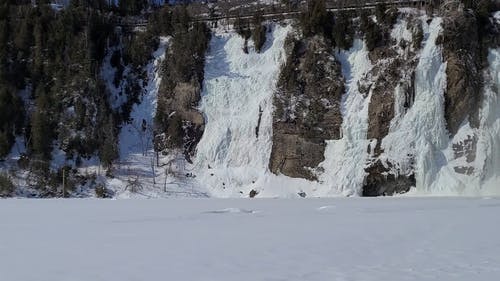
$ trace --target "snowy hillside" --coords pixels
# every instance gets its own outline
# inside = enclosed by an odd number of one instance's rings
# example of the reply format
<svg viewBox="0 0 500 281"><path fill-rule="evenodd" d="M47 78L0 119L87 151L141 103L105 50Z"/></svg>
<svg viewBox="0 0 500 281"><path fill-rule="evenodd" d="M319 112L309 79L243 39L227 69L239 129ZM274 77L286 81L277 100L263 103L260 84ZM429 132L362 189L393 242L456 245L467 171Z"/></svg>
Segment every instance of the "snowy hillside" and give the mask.
<svg viewBox="0 0 500 281"><path fill-rule="evenodd" d="M0 72L0 126L0 197L109 197L120 198L207 197L238 198L388 196L395 195L500 196L500 14L493 5L434 9L404 8L380 5L374 10L328 12L322 0L303 8L309 10L298 19L282 14L283 18L262 16L214 18L207 23L190 17L191 10L210 6L202 3L153 9L146 15L129 5L117 16L110 7L94 7L95 15L71 5L58 12L14 5L6 7L17 13L12 19L23 19L23 33L8 32L2 53L5 75ZM63 28L69 18L75 26L83 24L74 19L73 13L88 18L85 28ZM27 15L30 11L51 23L35 27ZM64 46L69 37L73 43L62 54L35 50L53 50L52 45ZM62 35L53 40L41 35L43 30ZM22 52L10 46L22 45ZM268 9L274 1L265 1Z"/></svg>
<svg viewBox="0 0 500 281"><path fill-rule="evenodd" d="M253 49L253 42L249 40L249 54L243 49L244 39L233 31L220 28L213 33L206 59L203 91L198 110L203 113L206 122L203 136L197 146L193 164L189 164L175 153L162 161L177 168L169 176L163 167L151 172L152 151L121 155L128 168L139 169L147 196L158 196L165 191L194 190L189 194L205 194L216 197L247 197L251 193L260 197L291 197L306 196L313 197L361 195L368 174L366 169L373 159L379 159L392 175L415 175L415 184L411 189L411 195L498 195L500 186L499 145L498 86L499 65L498 49L489 52L489 68L483 72L486 77L480 127L473 130L466 122L452 139L444 121L444 97L447 62L443 61L442 48L436 41L443 31L443 19L438 17L432 19L420 13L416 13L416 20L422 25L423 39L421 50L416 50L416 62L414 80L414 101L409 109L400 85L394 89L395 113L387 135L380 142L382 153L375 157L373 150L378 141L368 139L368 113L372 92L364 93L364 88L373 83L378 75L364 41L358 38L350 50L331 50L341 65L346 84L341 111L343 121L340 140L326 140L325 159L319 166L318 182L271 173L268 167L272 147L273 99L280 70L285 61L285 38L297 33L289 23L270 23L265 44L260 54ZM145 104L153 103L158 81L149 86L147 95L133 113L134 123L123 129L121 138L122 150L128 153L140 144L148 146L152 141L147 132L141 137L137 133L143 119L149 125L154 107ZM476 159L472 162L456 156L455 147L469 138L477 138ZM392 38L397 42L413 40L404 17L391 31ZM473 165L473 173L463 174L456 171L463 165ZM111 185L123 190L123 182L112 180ZM398 49L399 56L407 56L405 49ZM176 184L162 184L173 179ZM408 10L409 15L414 15L416 11Z"/></svg>
<svg viewBox="0 0 500 281"><path fill-rule="evenodd" d="M0 231L2 238L0 242L0 279L22 281L77 281L206 280L233 281L278 280L301 281L305 280L410 281L491 281L500 279L500 249L498 216L500 205L499 199L456 199L444 198L410 199L406 198L362 199L343 199L275 200L271 199L243 200L228 199L192 200L63 200L6 200L0 206Z"/></svg>

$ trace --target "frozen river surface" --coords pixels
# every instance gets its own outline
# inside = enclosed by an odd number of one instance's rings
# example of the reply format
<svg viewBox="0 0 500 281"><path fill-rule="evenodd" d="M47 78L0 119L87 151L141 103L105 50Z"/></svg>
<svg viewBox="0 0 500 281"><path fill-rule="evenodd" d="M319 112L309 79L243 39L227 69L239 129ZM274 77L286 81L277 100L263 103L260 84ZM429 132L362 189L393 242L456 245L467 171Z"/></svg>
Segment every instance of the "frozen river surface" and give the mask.
<svg viewBox="0 0 500 281"><path fill-rule="evenodd" d="M302 280L402 281L406 280L467 281L485 281L500 280L500 200L492 198L410 198L344 199L293 200L273 199L254 200L232 199L130 200L0 200L0 281L109 281L196 280L213 281Z"/></svg>

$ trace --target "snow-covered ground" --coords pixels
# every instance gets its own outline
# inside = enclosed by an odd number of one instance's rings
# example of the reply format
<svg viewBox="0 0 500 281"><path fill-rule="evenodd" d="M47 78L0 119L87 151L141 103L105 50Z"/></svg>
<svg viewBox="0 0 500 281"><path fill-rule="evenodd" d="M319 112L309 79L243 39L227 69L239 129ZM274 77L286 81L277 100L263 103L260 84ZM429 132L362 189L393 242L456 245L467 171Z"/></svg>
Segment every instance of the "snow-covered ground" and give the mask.
<svg viewBox="0 0 500 281"><path fill-rule="evenodd" d="M412 281L485 281L500 280L500 245L498 215L500 211L500 199L484 198L413 198L347 198L294 200L268 199L251 200L247 199L98 200L0 200L0 281L101 281L186 280L221 281L292 280Z"/></svg>

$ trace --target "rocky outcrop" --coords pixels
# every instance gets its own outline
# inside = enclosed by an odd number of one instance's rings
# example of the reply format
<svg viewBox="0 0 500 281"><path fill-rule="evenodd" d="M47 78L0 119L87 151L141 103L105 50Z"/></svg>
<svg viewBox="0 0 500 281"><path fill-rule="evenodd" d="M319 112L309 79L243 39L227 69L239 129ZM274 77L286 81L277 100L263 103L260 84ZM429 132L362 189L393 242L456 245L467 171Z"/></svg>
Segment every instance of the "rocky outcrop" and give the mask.
<svg viewBox="0 0 500 281"><path fill-rule="evenodd" d="M383 138L388 135L391 123L395 115L396 91L400 91L404 97L404 106L405 111L412 106L414 98L414 73L418 60L416 53L420 46L412 43L419 32L420 21L413 19L398 22L398 28L402 28L413 34L411 41L404 38L393 38L383 46L376 47L370 54L370 58L374 66L372 73L374 80L369 108L368 128L367 137L375 145L369 149L372 160L365 170L367 174L363 188L363 196L370 196L391 195L395 193L403 193L408 191L411 186L415 184L414 174L402 175L391 170L392 163L390 159L378 160L378 158L383 152L381 145Z"/></svg>
<svg viewBox="0 0 500 281"><path fill-rule="evenodd" d="M448 130L452 136L457 132L461 124L468 118L473 128L479 127L478 114L479 103L481 99L481 57L480 40L478 32L478 23L474 14L467 12L455 12L445 18L443 36L442 40L444 61L447 61L447 85L445 93L445 116Z"/></svg>
<svg viewBox="0 0 500 281"><path fill-rule="evenodd" d="M273 120L273 144L269 167L273 173L312 180L316 179L314 170L324 160L325 140L339 139L342 120L340 105L341 97L344 91L344 79L342 78L340 65L332 54L331 48L323 37L317 36L300 40L290 37L285 44L286 48L287 61L282 70L278 84L278 91L275 96L274 101L275 110Z"/></svg>
<svg viewBox="0 0 500 281"><path fill-rule="evenodd" d="M389 161L385 166L381 161L377 161L365 170L368 174L365 182L362 195L367 197L380 196L390 196L395 194L399 194L403 193L408 192L411 186L415 186L416 182L414 174L408 175L399 175L391 173L390 172L391 165Z"/></svg>
<svg viewBox="0 0 500 281"><path fill-rule="evenodd" d="M204 116L195 108L199 105L204 74L205 53L210 39L210 32L204 24L196 23L192 27L176 31L172 39L171 46L162 66L162 81L158 95L158 106L156 114L155 150L166 153L170 150L178 149L183 153L187 161L191 163L191 157L195 154L196 147L204 132ZM188 48L185 46L193 46Z"/></svg>
<svg viewBox="0 0 500 281"><path fill-rule="evenodd" d="M187 160L189 161L195 150L197 144L201 138L204 130L204 120L203 116L196 108L201 96L201 84L197 81L191 81L187 83L185 82L177 83L168 94L161 96L161 107L164 112L168 112L166 124L167 139L164 142L168 148L181 148Z"/></svg>

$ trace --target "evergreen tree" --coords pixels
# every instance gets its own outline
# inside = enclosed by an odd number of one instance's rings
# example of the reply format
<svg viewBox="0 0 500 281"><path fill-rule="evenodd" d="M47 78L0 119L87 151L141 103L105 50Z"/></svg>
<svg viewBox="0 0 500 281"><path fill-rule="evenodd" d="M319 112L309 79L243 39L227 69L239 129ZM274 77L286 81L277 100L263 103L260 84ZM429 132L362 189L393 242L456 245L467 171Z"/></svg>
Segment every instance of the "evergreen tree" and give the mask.
<svg viewBox="0 0 500 281"><path fill-rule="evenodd" d="M263 23L263 17L261 13L256 13L256 14L253 19L253 26L254 28L252 32L252 38L254 42L255 48L257 52L260 52L266 40L266 27Z"/></svg>
<svg viewBox="0 0 500 281"><path fill-rule="evenodd" d="M117 140L115 131L116 131L114 122L112 114L110 115L104 125L102 129L103 138L100 149L100 159L106 169L110 169L114 160L118 157L118 151Z"/></svg>
<svg viewBox="0 0 500 281"><path fill-rule="evenodd" d="M352 47L353 39L353 29L351 25L351 20L349 16L346 12L339 12L335 18L335 23L333 27L333 36L332 36L336 46L341 49L345 49L346 50Z"/></svg>
<svg viewBox="0 0 500 281"><path fill-rule="evenodd" d="M318 34L324 34L329 36L328 31L331 30L331 21L329 18L326 8L325 0L308 0L308 6L307 10L301 17L301 24L303 32L305 36L312 36Z"/></svg>
<svg viewBox="0 0 500 281"><path fill-rule="evenodd" d="M147 1L143 0L120 0L119 3L119 8L122 14L125 15L136 15L140 13L141 11L147 7Z"/></svg>
<svg viewBox="0 0 500 281"><path fill-rule="evenodd" d="M0 18L0 80L6 78L7 71L8 69L7 65L8 51L8 44L9 36L8 23L6 19L4 18Z"/></svg>
<svg viewBox="0 0 500 281"><path fill-rule="evenodd" d="M21 132L24 120L24 110L23 105L21 99L14 94L2 85L6 82L0 82L0 158L6 156L9 152L14 142L15 136L16 134Z"/></svg>
<svg viewBox="0 0 500 281"><path fill-rule="evenodd" d="M40 87L37 90L36 109L32 115L31 122L31 143L32 153L35 158L46 161L51 159L52 145L52 127L50 117L50 101L47 93Z"/></svg>
<svg viewBox="0 0 500 281"><path fill-rule="evenodd" d="M10 153L12 145L12 141L11 138L8 133L2 130L0 130L0 160L1 160Z"/></svg>

